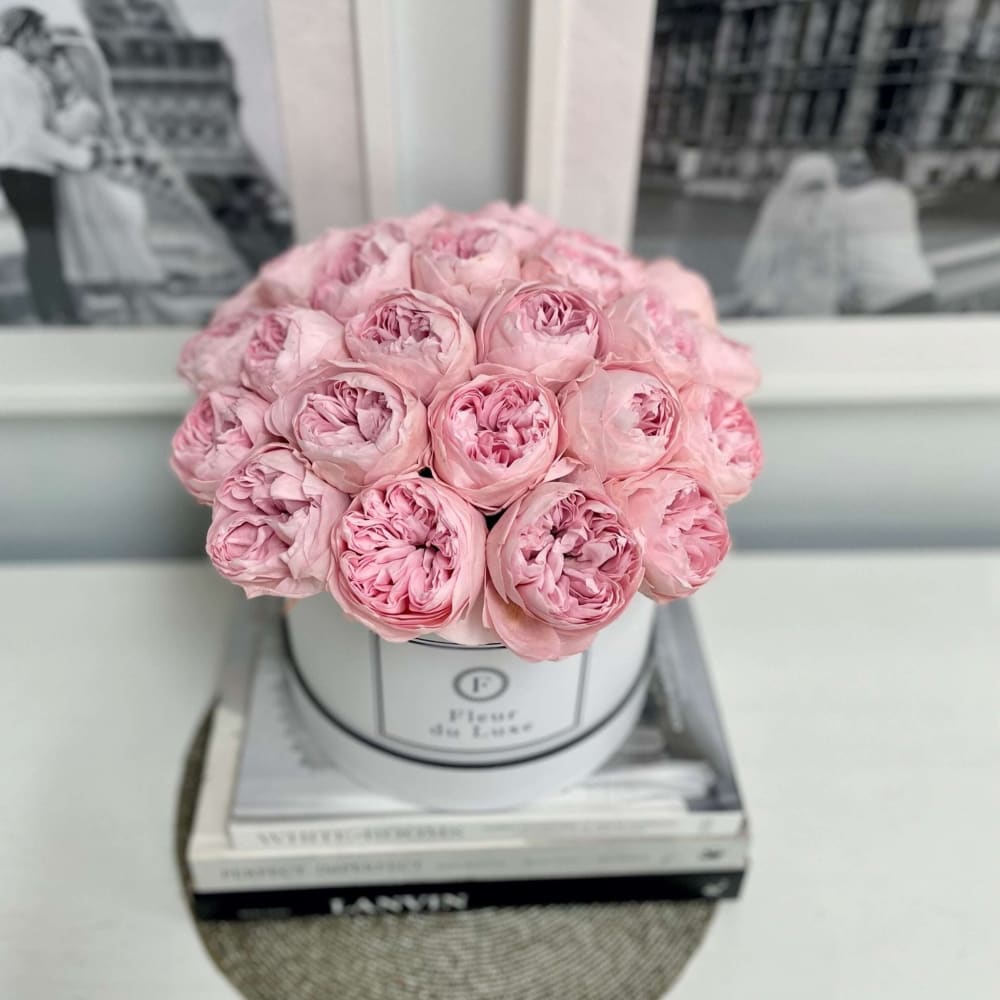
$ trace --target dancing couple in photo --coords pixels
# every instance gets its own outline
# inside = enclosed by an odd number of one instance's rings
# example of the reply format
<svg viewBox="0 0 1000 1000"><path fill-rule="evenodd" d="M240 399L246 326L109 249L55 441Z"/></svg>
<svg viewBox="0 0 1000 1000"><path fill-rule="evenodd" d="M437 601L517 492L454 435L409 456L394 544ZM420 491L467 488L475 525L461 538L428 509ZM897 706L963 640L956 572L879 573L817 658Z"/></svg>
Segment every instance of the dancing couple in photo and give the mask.
<svg viewBox="0 0 1000 1000"><path fill-rule="evenodd" d="M906 154L901 141L892 135L878 135L846 162L842 176L831 155L819 152L796 154L781 180L765 199L746 247L737 274L741 312L753 315L808 315L919 313L935 310L935 278L922 249L916 198L905 182Z"/></svg>
<svg viewBox="0 0 1000 1000"><path fill-rule="evenodd" d="M151 291L165 280L164 270L148 244L146 201L138 188L121 180L127 158L121 121L112 95L107 67L94 41L75 31L52 31L42 14L30 7L13 7L0 14L0 189L23 234L25 277L36 317L43 323L74 326L86 321L79 308L84 290L113 291L122 298L129 319L138 324L157 318Z"/></svg>

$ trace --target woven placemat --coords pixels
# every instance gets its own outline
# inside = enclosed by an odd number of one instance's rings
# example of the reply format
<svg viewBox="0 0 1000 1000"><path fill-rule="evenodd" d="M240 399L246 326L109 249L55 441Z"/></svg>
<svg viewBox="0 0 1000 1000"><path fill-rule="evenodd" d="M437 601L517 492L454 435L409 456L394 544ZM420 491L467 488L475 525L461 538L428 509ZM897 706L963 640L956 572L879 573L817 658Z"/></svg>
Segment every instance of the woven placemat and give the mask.
<svg viewBox="0 0 1000 1000"><path fill-rule="evenodd" d="M486 909L459 913L342 918L322 917L237 922L195 921L207 951L230 981L250 1000L498 1000L657 1000L670 988L704 936L715 906L710 902L694 901L677 903L630 903L523 907L514 909ZM177 816L176 851L186 889L191 892L182 850L190 829L208 732L207 721L200 729L187 758Z"/></svg>

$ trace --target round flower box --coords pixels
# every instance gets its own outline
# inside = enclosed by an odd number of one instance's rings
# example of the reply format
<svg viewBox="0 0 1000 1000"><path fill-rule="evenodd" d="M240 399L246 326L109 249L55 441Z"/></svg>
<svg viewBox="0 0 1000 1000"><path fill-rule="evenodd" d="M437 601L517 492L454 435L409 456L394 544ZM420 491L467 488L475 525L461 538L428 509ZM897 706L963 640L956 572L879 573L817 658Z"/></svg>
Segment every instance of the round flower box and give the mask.
<svg viewBox="0 0 1000 1000"><path fill-rule="evenodd" d="M404 643L389 642L343 615L323 596L297 601L286 616L293 663L293 693L303 721L317 745L346 772L365 784L399 798L442 809L496 809L520 805L574 783L595 770L618 748L633 726L644 701L649 673L647 658L656 605L637 595L621 617L601 631L587 651L555 661L527 662L502 645L465 646L430 635Z"/></svg>

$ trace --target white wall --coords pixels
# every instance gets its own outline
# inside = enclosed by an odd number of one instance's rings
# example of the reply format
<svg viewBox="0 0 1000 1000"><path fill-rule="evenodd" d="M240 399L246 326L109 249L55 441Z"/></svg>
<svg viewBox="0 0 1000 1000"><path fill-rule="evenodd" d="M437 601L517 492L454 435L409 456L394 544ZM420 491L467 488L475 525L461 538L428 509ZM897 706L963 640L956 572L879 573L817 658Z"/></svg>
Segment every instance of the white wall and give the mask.
<svg viewBox="0 0 1000 1000"><path fill-rule="evenodd" d="M749 498L729 511L735 543L744 548L801 547L1000 545L1000 463L995 459L1000 400L965 403L945 400L922 404L845 403L827 407L762 403L755 408L766 451L766 465ZM0 496L0 560L85 557L141 557L194 554L202 552L208 512L185 495L166 466L170 439L185 402L179 393L176 412L0 416L4 470Z"/></svg>
<svg viewBox="0 0 1000 1000"><path fill-rule="evenodd" d="M203 551L208 509L194 504L173 477L168 462L171 435L194 397L173 371L185 331L151 330L138 334L123 330L115 332L52 332L0 333L0 560L93 557L132 557L191 554Z"/></svg>
<svg viewBox="0 0 1000 1000"><path fill-rule="evenodd" d="M528 1L520 0L391 0L389 14L393 60L393 89L397 111L396 140L398 162L397 203L399 212L415 212L433 201L464 211L496 198L520 198L526 75Z"/></svg>
<svg viewBox="0 0 1000 1000"><path fill-rule="evenodd" d="M735 543L752 548L788 547L799 548L1000 545L1000 463L995 458L1000 421L1000 400L968 402L944 400L935 402L882 404L846 403L835 406L782 405L754 407L765 451L765 466L749 497L728 512Z"/></svg>
<svg viewBox="0 0 1000 1000"><path fill-rule="evenodd" d="M181 415L117 415L100 416L64 414L52 417L37 416L0 418L4 470L0 493L0 561L81 558L132 558L199 554L204 551L204 537L208 524L208 508L195 504L178 484L167 464L170 439Z"/></svg>

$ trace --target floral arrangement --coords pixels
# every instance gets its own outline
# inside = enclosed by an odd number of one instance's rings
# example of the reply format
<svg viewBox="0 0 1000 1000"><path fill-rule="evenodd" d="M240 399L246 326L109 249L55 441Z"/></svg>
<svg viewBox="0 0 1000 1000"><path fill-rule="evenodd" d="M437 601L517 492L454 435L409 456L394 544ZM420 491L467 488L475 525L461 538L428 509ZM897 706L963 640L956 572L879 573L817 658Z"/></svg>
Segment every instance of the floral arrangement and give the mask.
<svg viewBox="0 0 1000 1000"><path fill-rule="evenodd" d="M586 234L565 229L528 207L496 203L468 215L431 209L350 230L332 230L266 264L252 283L218 308L210 324L183 346L178 372L201 394L172 439L172 467L191 495L214 509L206 549L218 572L253 596L305 597L327 591L347 614L392 641L432 632L464 644L501 641L526 660L557 659L585 649L639 591L660 602L690 595L711 577L730 547L725 508L745 496L762 463L756 423L743 401L760 380L748 349L718 332L714 302L704 279L669 258L648 264Z"/></svg>

